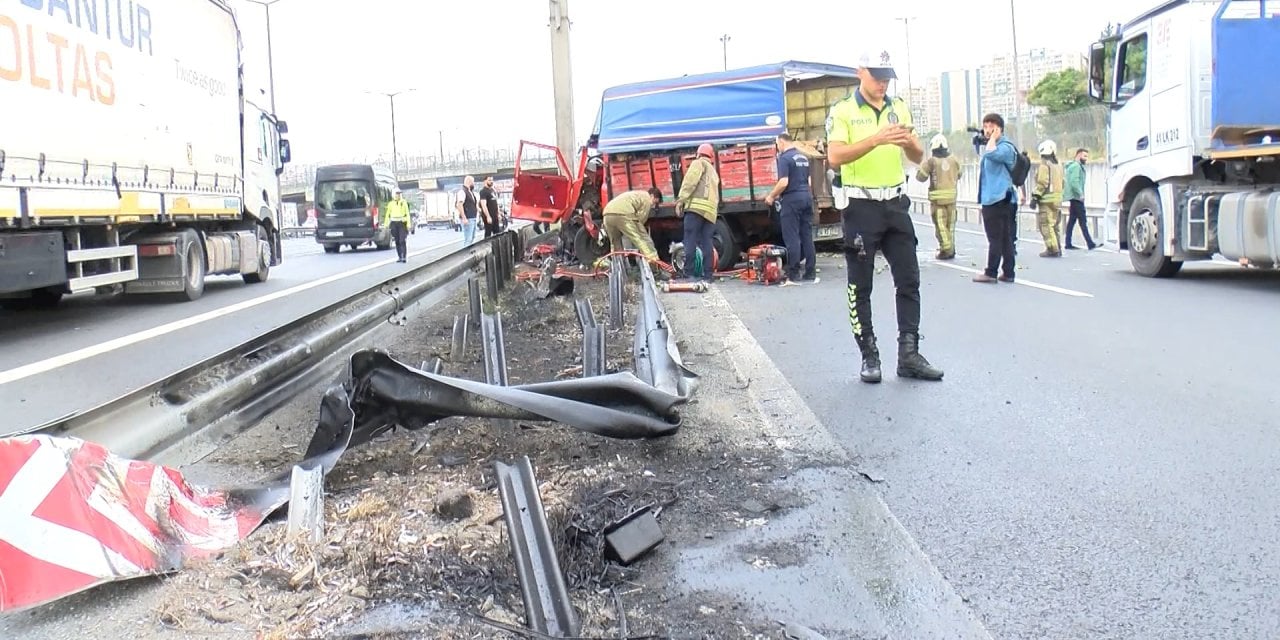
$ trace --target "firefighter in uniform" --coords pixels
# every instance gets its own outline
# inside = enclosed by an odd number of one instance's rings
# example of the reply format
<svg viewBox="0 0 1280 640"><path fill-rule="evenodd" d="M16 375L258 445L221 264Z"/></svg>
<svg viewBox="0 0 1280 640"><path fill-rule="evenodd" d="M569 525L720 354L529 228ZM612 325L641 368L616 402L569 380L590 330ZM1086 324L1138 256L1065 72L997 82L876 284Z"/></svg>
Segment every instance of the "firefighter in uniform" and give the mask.
<svg viewBox="0 0 1280 640"><path fill-rule="evenodd" d="M1037 223L1046 247L1039 257L1061 257L1061 246L1059 242L1059 224L1064 178L1064 170L1056 157L1056 144L1051 140L1044 140L1038 148L1041 161L1036 170L1032 200L1032 206L1037 209Z"/></svg>
<svg viewBox="0 0 1280 640"><path fill-rule="evenodd" d="M714 163L715 151L711 144L703 143L697 149L696 156L686 171L676 198L676 213L683 221L683 235L684 259L683 272L685 277L713 283L716 266L714 239L719 206L720 180ZM700 272L695 268L698 264L696 255L701 252Z"/></svg>
<svg viewBox="0 0 1280 640"><path fill-rule="evenodd" d="M843 212L843 227L848 279L847 299L852 330L862 356L860 379L871 384L881 381L881 363L872 324L871 297L877 251L884 252L896 289L896 313L899 332L897 376L940 381L944 372L931 364L919 353L920 275L916 252L917 240L910 215L902 153L916 163L923 161L923 149L914 132L910 110L904 100L886 95L889 80L897 78L888 51L875 51L862 55L858 68L859 86L852 96L832 105L827 122L828 158L830 165L840 167L841 188L849 201Z"/></svg>
<svg viewBox="0 0 1280 640"><path fill-rule="evenodd" d="M931 156L921 164L916 176L919 181L928 181L931 213L939 248L936 258L940 260L950 260L955 258L955 249L954 238L957 215L956 205L958 180L962 174L962 168L959 162L950 155L946 136L937 133L930 141Z"/></svg>
<svg viewBox="0 0 1280 640"><path fill-rule="evenodd" d="M401 191L398 187L393 190L393 198L387 203L387 219L389 223L390 231L395 243L399 263L407 263L407 243L408 227L411 218L409 208L409 204L403 197Z"/></svg>
<svg viewBox="0 0 1280 640"><path fill-rule="evenodd" d="M658 255L652 239L647 230L646 223L652 209L660 204L663 197L661 191L654 186L647 190L636 190L625 192L608 202L603 211L603 227L611 246L611 251L623 251L623 238L628 239L645 258L652 262L658 260Z"/></svg>

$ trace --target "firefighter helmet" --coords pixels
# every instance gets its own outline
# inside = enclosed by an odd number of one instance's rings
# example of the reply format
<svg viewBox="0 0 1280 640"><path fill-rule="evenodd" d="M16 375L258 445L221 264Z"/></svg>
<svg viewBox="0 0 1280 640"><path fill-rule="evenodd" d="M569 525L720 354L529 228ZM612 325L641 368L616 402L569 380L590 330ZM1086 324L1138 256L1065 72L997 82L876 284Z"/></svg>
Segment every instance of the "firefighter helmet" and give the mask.
<svg viewBox="0 0 1280 640"><path fill-rule="evenodd" d="M948 142L946 137L940 133L932 137L930 143L930 149L948 149Z"/></svg>

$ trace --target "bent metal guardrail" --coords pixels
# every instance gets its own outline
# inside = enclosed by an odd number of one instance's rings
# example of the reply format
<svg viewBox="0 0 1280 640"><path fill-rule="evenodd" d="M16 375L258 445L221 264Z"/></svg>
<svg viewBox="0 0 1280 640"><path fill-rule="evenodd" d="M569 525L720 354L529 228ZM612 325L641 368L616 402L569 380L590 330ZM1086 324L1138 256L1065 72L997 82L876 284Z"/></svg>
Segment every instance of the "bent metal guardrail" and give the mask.
<svg viewBox="0 0 1280 640"><path fill-rule="evenodd" d="M365 334L399 315L406 307L433 292L455 283L480 266L499 247L514 247L532 231L527 226L466 246L427 264L370 287L346 299L299 318L253 340L195 363L175 375L165 377L97 407L53 421L0 435L4 437L37 432L52 435L72 436L105 445L119 456L142 459L163 459L178 455L179 444L183 458L199 457L191 447L212 450L218 441L243 430L343 364L344 347L354 344ZM212 378L218 383L201 382Z"/></svg>

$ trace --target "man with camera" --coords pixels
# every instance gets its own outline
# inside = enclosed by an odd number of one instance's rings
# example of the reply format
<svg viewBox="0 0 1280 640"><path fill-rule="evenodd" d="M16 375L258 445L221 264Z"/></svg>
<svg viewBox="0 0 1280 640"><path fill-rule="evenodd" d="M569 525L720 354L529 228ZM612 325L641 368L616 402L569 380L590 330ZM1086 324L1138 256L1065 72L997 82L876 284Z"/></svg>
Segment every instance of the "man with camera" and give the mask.
<svg viewBox="0 0 1280 640"><path fill-rule="evenodd" d="M923 147L915 134L910 111L905 101L887 95L888 82L897 78L888 51L873 50L861 56L858 70L859 86L852 96L832 105L827 121L828 163L840 169L841 188L850 202L843 212L844 241L848 278L847 299L852 330L862 356L860 379L868 384L881 382L881 362L872 326L871 297L877 251L882 251L889 265L895 286L899 342L897 376L940 381L944 373L919 354L920 294L920 274L916 250L917 241L906 192L903 154L917 164L923 160Z"/></svg>
<svg viewBox="0 0 1280 640"><path fill-rule="evenodd" d="M1013 282L1015 278L1015 246L1014 227L1018 198L1012 175L1018 154L1013 144L1004 138L1004 119L997 113L988 113L983 119L984 152L981 159L979 182L979 194L984 230L989 244L987 265L984 272L974 277L973 281L978 283Z"/></svg>

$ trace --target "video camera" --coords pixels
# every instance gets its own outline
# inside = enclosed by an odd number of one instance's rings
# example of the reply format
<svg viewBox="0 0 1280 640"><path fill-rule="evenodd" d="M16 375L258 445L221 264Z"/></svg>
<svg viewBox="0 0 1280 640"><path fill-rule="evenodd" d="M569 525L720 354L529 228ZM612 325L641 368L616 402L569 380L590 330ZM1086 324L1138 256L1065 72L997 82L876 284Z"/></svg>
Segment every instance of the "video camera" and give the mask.
<svg viewBox="0 0 1280 640"><path fill-rule="evenodd" d="M986 145L989 139L981 128L973 126L967 126L966 131L976 134L973 138L973 144L978 145Z"/></svg>

